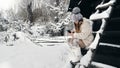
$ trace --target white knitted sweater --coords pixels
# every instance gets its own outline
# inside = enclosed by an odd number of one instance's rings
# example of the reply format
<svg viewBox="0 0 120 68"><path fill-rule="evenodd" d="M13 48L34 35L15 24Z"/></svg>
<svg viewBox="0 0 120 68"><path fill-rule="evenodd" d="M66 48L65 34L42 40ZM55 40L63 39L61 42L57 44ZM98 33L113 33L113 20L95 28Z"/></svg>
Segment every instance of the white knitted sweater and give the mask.
<svg viewBox="0 0 120 68"><path fill-rule="evenodd" d="M74 33L74 38L82 39L82 40L86 46L89 46L92 42L94 38L93 34L92 33L92 27L91 22L93 22L88 19L84 18L83 17L83 22L80 28L81 32L79 33Z"/></svg>

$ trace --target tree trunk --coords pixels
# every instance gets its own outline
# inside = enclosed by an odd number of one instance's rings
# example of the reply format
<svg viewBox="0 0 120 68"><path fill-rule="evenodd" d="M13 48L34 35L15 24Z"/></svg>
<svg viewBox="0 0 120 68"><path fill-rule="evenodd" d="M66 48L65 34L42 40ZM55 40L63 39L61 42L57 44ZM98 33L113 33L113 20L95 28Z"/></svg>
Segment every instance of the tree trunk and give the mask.
<svg viewBox="0 0 120 68"><path fill-rule="evenodd" d="M33 14L31 6L32 8L32 2L29 2L31 3L27 6L28 18L31 24L33 21Z"/></svg>

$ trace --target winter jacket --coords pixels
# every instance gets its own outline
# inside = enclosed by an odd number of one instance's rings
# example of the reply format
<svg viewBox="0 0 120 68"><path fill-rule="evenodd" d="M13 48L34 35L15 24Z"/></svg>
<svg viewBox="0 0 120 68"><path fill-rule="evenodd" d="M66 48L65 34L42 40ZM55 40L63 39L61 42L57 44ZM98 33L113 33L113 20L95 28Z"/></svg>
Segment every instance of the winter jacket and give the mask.
<svg viewBox="0 0 120 68"><path fill-rule="evenodd" d="M81 32L80 33L76 33L75 31L74 36L74 38L80 39L84 42L85 46L89 46L92 42L94 38L92 32L92 24L91 26L92 21L88 20L90 19L83 18L83 23L82 23L80 28Z"/></svg>

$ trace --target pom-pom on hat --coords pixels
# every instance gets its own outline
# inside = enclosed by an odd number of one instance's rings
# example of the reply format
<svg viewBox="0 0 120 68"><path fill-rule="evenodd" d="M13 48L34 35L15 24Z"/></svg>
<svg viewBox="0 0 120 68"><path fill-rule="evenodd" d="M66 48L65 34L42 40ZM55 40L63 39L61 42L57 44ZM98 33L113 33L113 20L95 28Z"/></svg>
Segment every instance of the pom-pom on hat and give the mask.
<svg viewBox="0 0 120 68"><path fill-rule="evenodd" d="M81 12L79 11L81 11L79 7L74 7L72 11L73 14L77 14Z"/></svg>

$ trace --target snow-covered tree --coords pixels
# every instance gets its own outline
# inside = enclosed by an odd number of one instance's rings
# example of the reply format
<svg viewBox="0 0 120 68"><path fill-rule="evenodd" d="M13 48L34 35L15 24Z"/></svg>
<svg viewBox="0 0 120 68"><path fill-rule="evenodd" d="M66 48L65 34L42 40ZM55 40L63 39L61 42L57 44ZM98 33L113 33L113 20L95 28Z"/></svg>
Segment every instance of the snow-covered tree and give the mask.
<svg viewBox="0 0 120 68"><path fill-rule="evenodd" d="M27 16L30 16L30 12L33 13L33 20L35 21L39 19L39 23L40 21L41 23L50 21L54 22L55 18L56 17L60 17L58 16L62 14L60 13L64 14L63 13L67 12L67 11L69 4L69 0L10 0L9 4L10 2L9 6L8 4L9 7L5 9L5 11L3 15L6 19L6 17L8 18L10 16L14 16L11 18L26 20L28 20L29 17ZM32 11L28 12L28 7L31 3L31 5L30 10ZM6 4L8 3L7 0L4 1L6 1L5 5Z"/></svg>

